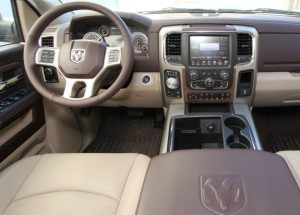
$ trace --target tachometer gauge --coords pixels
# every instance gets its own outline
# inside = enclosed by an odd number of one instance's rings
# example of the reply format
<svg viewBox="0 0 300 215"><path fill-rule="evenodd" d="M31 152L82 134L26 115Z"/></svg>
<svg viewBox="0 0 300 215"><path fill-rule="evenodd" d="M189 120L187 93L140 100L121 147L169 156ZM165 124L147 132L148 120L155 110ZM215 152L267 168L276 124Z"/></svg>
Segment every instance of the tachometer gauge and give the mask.
<svg viewBox="0 0 300 215"><path fill-rule="evenodd" d="M86 33L83 37L83 39L90 40L101 41L99 42L103 41L103 39L100 34L99 34L95 32L90 32Z"/></svg>
<svg viewBox="0 0 300 215"><path fill-rule="evenodd" d="M110 29L106 26L101 26L99 29L98 33L99 31L99 33L102 37L106 37L109 36L110 32Z"/></svg>
<svg viewBox="0 0 300 215"><path fill-rule="evenodd" d="M140 32L135 32L131 34L133 35L132 36L134 47L134 51L137 53L141 53L143 48L145 51L145 46L148 46L148 40L146 35Z"/></svg>

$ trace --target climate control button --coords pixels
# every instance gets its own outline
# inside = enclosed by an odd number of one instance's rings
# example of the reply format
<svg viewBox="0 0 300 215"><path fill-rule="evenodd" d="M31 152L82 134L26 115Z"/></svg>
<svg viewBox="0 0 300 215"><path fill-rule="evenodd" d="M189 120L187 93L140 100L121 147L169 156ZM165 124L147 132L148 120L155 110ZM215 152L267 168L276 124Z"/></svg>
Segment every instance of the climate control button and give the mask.
<svg viewBox="0 0 300 215"><path fill-rule="evenodd" d="M225 71L221 71L220 76L223 81L227 81L229 79L229 75L228 71L224 70Z"/></svg>
<svg viewBox="0 0 300 215"><path fill-rule="evenodd" d="M196 81L199 77L199 75L197 71L196 70L192 70L190 73L190 79L194 81L195 79Z"/></svg>
<svg viewBox="0 0 300 215"><path fill-rule="evenodd" d="M206 78L204 82L206 87L213 87L215 82L215 80L213 78L209 77L207 78Z"/></svg>

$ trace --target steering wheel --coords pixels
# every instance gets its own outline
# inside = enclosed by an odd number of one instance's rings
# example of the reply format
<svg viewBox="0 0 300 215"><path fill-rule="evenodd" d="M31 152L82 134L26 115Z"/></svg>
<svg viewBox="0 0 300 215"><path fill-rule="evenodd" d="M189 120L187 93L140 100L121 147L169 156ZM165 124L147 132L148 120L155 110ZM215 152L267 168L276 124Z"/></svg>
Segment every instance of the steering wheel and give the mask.
<svg viewBox="0 0 300 215"><path fill-rule="evenodd" d="M134 58L134 49L132 43L131 35L126 25L120 17L112 11L100 5L86 2L74 2L63 4L48 11L40 17L32 27L27 37L24 49L24 63L27 75L34 88L44 97L58 104L71 107L87 107L102 103L110 98L120 90L127 80L130 75L133 66ZM101 13L115 23L120 30L125 44L121 47L109 47L103 42L84 40L72 40L63 44L61 47L39 47L39 39L45 28L57 17L71 11L83 9L92 10ZM64 78L66 82L63 95L57 94L48 90L38 76L39 74L37 69L41 66L54 67ZM121 67L121 71L115 81L107 90L100 94L96 95L97 91L100 89L101 85L112 67ZM78 98L76 95L78 90L85 86L84 96Z"/></svg>

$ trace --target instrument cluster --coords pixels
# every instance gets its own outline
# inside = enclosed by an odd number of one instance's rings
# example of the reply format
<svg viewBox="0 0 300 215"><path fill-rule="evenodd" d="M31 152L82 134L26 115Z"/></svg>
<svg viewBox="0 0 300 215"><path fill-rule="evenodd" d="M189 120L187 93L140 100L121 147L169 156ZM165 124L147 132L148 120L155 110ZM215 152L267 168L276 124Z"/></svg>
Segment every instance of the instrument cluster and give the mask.
<svg viewBox="0 0 300 215"><path fill-rule="evenodd" d="M78 30L80 31L74 32L74 36L78 39L93 40L107 43L110 47L118 47L122 46L124 42L119 28L116 25L112 24L102 23L101 25L95 26L96 25L85 26L85 28L81 27ZM148 51L148 37L139 29L135 26L127 26L132 36L135 54L147 55Z"/></svg>

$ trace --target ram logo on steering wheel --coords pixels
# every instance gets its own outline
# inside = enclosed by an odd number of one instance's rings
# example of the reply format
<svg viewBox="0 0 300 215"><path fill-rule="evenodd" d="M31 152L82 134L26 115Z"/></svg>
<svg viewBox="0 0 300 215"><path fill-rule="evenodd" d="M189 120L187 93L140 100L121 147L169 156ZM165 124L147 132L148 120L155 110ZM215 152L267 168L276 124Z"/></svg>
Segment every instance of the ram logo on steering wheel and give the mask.
<svg viewBox="0 0 300 215"><path fill-rule="evenodd" d="M85 57L85 50L83 49L72 49L71 52L71 61L75 63L79 63L83 61L84 61Z"/></svg>

